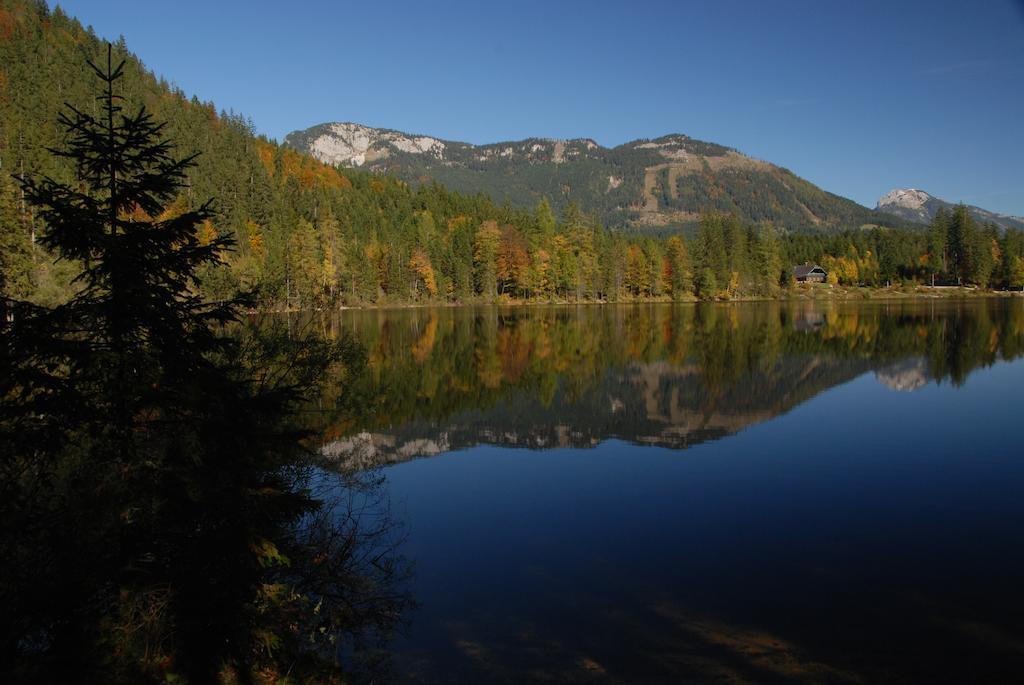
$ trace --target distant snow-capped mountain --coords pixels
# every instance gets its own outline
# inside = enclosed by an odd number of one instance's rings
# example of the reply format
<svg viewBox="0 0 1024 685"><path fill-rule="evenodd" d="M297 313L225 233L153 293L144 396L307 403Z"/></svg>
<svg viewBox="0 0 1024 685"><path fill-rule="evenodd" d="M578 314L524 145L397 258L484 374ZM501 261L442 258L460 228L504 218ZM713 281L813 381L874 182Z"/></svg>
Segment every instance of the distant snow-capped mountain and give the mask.
<svg viewBox="0 0 1024 685"><path fill-rule="evenodd" d="M922 190L911 188L895 189L880 198L876 206L877 210L902 217L909 220L922 223L929 223L940 208L952 209L956 204L935 197ZM968 210L975 219L983 223L996 223L1001 229L1013 228L1024 231L1024 218L992 212L979 207L968 205Z"/></svg>

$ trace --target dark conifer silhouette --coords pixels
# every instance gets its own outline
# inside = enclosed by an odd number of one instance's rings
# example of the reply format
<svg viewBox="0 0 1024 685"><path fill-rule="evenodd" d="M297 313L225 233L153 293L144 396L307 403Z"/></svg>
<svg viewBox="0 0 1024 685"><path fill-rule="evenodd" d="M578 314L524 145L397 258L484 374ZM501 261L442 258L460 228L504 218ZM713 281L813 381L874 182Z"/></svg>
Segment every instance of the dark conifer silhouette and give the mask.
<svg viewBox="0 0 1024 685"><path fill-rule="evenodd" d="M4 520L14 526L0 544L17 571L0 585L0 596L13 619L3 627L1 653L13 679L55 681L74 673L75 682L162 682L173 673L192 683L270 679L288 669L294 676L342 673L339 655L354 645L346 636L383 635L398 619L405 600L390 584L401 569L384 544L387 525L367 532L354 520L329 512L308 492L309 460L292 417L324 364L339 359L336 347L281 338L248 338L237 322L245 296L209 303L198 294L197 270L219 262L231 239L198 240L197 228L210 214L210 204L178 213L166 209L184 183L193 158L176 159L157 122L143 109L127 115L115 90L123 65L113 65L109 45L105 68L90 64L103 84L98 117L70 106L59 120L67 132L66 146L53 152L75 164L77 183L27 179L23 190L47 228L41 242L60 258L81 265L75 296L52 310L9 301L0 364L4 408L0 418Z"/></svg>

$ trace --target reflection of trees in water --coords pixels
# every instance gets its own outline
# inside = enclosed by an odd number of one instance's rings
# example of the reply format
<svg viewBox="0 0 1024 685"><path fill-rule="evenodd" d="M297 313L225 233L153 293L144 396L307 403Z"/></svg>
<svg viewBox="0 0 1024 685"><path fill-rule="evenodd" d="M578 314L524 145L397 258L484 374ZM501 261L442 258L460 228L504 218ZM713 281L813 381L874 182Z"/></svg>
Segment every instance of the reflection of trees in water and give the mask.
<svg viewBox="0 0 1024 685"><path fill-rule="evenodd" d="M726 433L784 411L830 387L867 371L884 369L909 358L928 360L920 373L924 378L961 384L973 369L1022 354L1024 308L1018 300L985 300L968 302L855 304L773 302L725 305L653 305L455 309L349 312L330 320L329 327L354 333L367 347L372 369L349 379L345 397L373 398L374 402L348 402L345 428L326 431L330 439L364 431L396 435L412 425L406 438L454 446L474 432L498 435L515 428L523 445L559 444L559 435L579 434L579 445L611 436L675 445ZM365 453L371 447L364 436L358 448ZM572 428L558 434L558 424Z"/></svg>
<svg viewBox="0 0 1024 685"><path fill-rule="evenodd" d="M373 473L327 474L317 468L302 485L309 488L319 505L291 529L286 539L291 543L288 558L295 561L281 569L280 582L274 585L300 605L298 613L290 625L297 626L311 642L321 641L321 659L344 665L349 679L370 682L386 674L390 663L386 647L395 630L404 622L404 612L411 607L411 600L402 587L411 569L400 553L402 527L392 516L382 480Z"/></svg>

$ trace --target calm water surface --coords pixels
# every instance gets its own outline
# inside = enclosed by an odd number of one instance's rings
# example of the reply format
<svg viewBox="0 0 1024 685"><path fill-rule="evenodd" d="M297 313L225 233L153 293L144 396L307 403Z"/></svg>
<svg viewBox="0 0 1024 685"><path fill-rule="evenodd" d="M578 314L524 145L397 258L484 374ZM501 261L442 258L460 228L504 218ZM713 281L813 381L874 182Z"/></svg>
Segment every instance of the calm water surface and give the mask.
<svg viewBox="0 0 1024 685"><path fill-rule="evenodd" d="M346 389L348 406L323 422L325 452L342 468L380 468L394 513L406 529L401 551L416 565L410 588L418 604L407 635L394 641L397 682L451 683L594 682L1011 682L1024 672L1024 300L990 302L838 305L627 306L350 312L322 324L328 333L352 330L369 350L369 368Z"/></svg>

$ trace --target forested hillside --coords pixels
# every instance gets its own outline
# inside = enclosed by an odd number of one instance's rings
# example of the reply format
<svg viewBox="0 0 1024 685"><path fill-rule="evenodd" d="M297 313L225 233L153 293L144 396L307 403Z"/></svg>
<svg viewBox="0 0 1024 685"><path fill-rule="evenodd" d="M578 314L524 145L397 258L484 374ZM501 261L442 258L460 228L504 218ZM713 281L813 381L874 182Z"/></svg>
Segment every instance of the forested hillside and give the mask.
<svg viewBox="0 0 1024 685"><path fill-rule="evenodd" d="M189 97L150 72L118 40L114 57L127 60L122 92L127 110L142 105L167 124L166 133L182 156L199 153L196 166L188 174L188 191L175 202L178 212L215 199L213 219L202 226L202 241L229 234L237 240L236 250L224 256L228 267L207 271L203 282L209 296L219 297L238 287L256 288L264 305L306 307L331 303L358 304L419 301L462 301L503 297L558 299L617 299L690 294L685 244L629 237L606 231L594 217L571 205L557 218L545 200L528 210L495 205L488 197L455 194L436 184L421 184L414 190L395 177L334 168L254 134L252 124L243 117ZM57 117L65 102L86 111L95 106L87 89L91 74L85 60L101 54L103 42L73 18L36 2L4 0L0 17L0 59L4 65L0 151L4 172L2 213L6 291L51 302L69 294L75 265L53 262L34 239L45 228L23 202L18 186L21 178L46 175L67 181L72 171L47 151L58 144ZM782 277L781 259L773 260L780 270L760 279L773 285Z"/></svg>
<svg viewBox="0 0 1024 685"><path fill-rule="evenodd" d="M205 240L224 234L237 238L237 249L226 257L229 267L207 274L205 284L212 296L238 286L257 287L264 302L304 307L334 299L357 303L433 298L460 299L499 290L497 264L474 264L474 251L490 257L490 234L522 235L538 224L533 213L494 206L489 200L450 193L436 185L413 190L394 178L338 170L255 135L251 123L240 115L217 110L214 104L190 98L150 72L118 40L114 57L126 61L122 92L127 110L143 106L167 124L165 131L181 156L199 153L196 167L188 173L188 192L177 200L178 211L215 199L214 219L203 227ZM53 300L66 296L75 265L57 264L36 244L36 235L45 229L24 202L18 186L23 178L42 175L69 181L72 170L47 150L58 144L57 116L66 103L89 112L95 105L88 90L91 74L86 60L102 53L103 41L58 8L50 12L42 1L3 0L0 4L0 204L6 290L11 294ZM560 228L549 214L541 210L538 229L551 242ZM596 231L593 222L577 213L572 220L574 230ZM519 261L504 268L501 287L508 285L508 271L523 268ZM521 260L524 244L517 243L507 261Z"/></svg>
<svg viewBox="0 0 1024 685"><path fill-rule="evenodd" d="M668 229L640 234L606 228L600 218L607 204L577 205L562 197L518 198L529 204L496 203L485 194L466 195L425 180L411 185L393 175L333 167L255 134L251 120L192 98L147 70L120 39L114 46L115 58L126 60L122 94L127 112L145 106L165 128L179 156L199 155L187 178L187 188L169 211L182 212L214 199L212 218L199 229L201 242L228 235L236 240L235 250L223 253L224 266L207 268L202 280L206 296L219 299L239 288L254 289L261 307L289 308L422 302L461 302L506 299L556 301L711 298L774 295L790 283L792 264L810 261L839 266L840 282L874 285L903 281L929 282L933 275L988 286L1018 285L1012 272L1020 247L1019 233L999 237L981 226L971 234L984 235L992 269L951 272L926 232L878 228L803 233L727 193L685 181L672 164L655 173L646 192L684 213L696 227L693 239L672 235ZM39 0L0 0L0 270L4 295L53 303L69 296L78 265L55 261L36 240L47 229L24 201L20 183L31 176L71 181L71 168L47 150L59 144L58 116L66 103L90 113L95 111L88 60L105 53L103 40L73 18ZM770 198L782 185L802 199L791 210L823 217L836 206L822 191L778 168L765 172L733 166L719 171L737 176L749 198ZM714 144L675 137L633 145L630 156L680 154L711 167L738 154ZM577 141L557 154L589 164L583 152L597 147L590 141ZM714 199L712 204L686 204L697 196ZM865 219L854 213L847 218L855 224Z"/></svg>
<svg viewBox="0 0 1024 685"><path fill-rule="evenodd" d="M516 206L532 206L546 196L559 212L572 201L596 213L608 227L645 233L692 232L702 215L712 212L732 213L749 223L769 221L792 231L827 233L869 225L904 227L908 222L825 191L788 170L721 145L676 134L606 148L589 139L556 140L535 138L479 146L348 123L325 124L289 134L284 142L327 163L388 173L414 184L434 180L461 192L482 192L500 203L506 199Z"/></svg>

